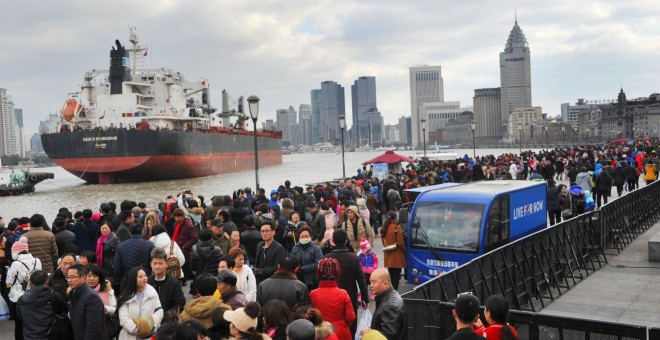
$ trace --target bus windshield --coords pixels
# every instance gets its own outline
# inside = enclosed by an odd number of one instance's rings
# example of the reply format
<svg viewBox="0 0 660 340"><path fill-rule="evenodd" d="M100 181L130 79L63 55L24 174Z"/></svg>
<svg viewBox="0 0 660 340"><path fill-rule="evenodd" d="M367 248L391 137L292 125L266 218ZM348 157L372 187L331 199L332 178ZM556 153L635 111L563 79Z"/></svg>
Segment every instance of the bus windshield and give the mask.
<svg viewBox="0 0 660 340"><path fill-rule="evenodd" d="M434 202L424 201L417 204L413 218L413 223L411 231L411 244L413 248L424 249L432 248L444 251L477 252L479 247L480 228L485 206L480 204L474 204L450 202Z"/></svg>

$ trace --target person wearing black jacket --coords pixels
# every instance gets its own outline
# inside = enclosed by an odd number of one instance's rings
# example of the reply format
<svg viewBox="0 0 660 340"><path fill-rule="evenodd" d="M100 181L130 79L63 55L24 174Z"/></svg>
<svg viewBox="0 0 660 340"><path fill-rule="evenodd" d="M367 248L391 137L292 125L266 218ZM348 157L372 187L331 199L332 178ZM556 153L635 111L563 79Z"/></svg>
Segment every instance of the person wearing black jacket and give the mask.
<svg viewBox="0 0 660 340"><path fill-rule="evenodd" d="M550 226L560 222L561 220L561 210L559 206L559 190L552 178L547 180L547 211L549 218Z"/></svg>
<svg viewBox="0 0 660 340"><path fill-rule="evenodd" d="M68 313L67 303L59 293L53 291L48 285L48 273L42 270L36 270L30 274L30 283L31 289L27 290L17 301L15 325L15 339L43 339L48 338L48 332L50 327L50 323L55 314Z"/></svg>
<svg viewBox="0 0 660 340"><path fill-rule="evenodd" d="M163 249L155 248L151 253L151 266L153 275L148 278L148 284L152 286L158 294L161 305L164 312L163 323L169 321L177 321L179 313L185 305L186 300L182 290L182 286L179 280L167 274L167 254Z"/></svg>
<svg viewBox="0 0 660 340"><path fill-rule="evenodd" d="M623 168L626 180L628 184L628 191L632 191L638 188L638 181L639 177L637 173L634 165L630 165L623 167Z"/></svg>
<svg viewBox="0 0 660 340"><path fill-rule="evenodd" d="M80 264L74 264L69 269L67 273L70 291L70 317L74 335L74 339L86 339L107 340L107 333L100 331L104 329L104 304L100 297L90 288L86 285L86 279L87 269Z"/></svg>
<svg viewBox="0 0 660 340"><path fill-rule="evenodd" d="M256 248L255 264L253 270L257 284L272 276L276 271L279 265L285 257L285 250L283 246L274 240L274 233L273 222L265 220L260 228L263 241L258 244Z"/></svg>
<svg viewBox="0 0 660 340"><path fill-rule="evenodd" d="M386 268L378 268L370 275L370 285L372 293L375 294L376 309L375 309L370 327L372 329L378 330L383 336L389 340L399 340L407 338L407 327L406 310L403 300L399 294L393 287L391 283L391 278Z"/></svg>
<svg viewBox="0 0 660 340"><path fill-rule="evenodd" d="M341 274L337 279L337 283L340 288L346 290L351 300L355 314L357 315L358 303L358 287L362 299L363 307L367 309L369 302L369 294L361 262L357 255L352 251L347 248L348 243L348 236L345 230L341 229L337 229L333 233L332 239L336 246L333 251L327 254L325 258L334 258L339 262L341 270ZM350 326L351 334L355 334L357 326L356 321Z"/></svg>
<svg viewBox="0 0 660 340"><path fill-rule="evenodd" d="M217 246L212 238L213 232L208 229L204 229L199 232L199 239L193 248L192 257L192 263L191 268L195 278L204 272L211 274L213 276L217 275L217 270L218 264L223 255L223 251Z"/></svg>
<svg viewBox="0 0 660 340"><path fill-rule="evenodd" d="M245 248L250 263L255 263L257 248L257 246L262 240L260 232L255 227L254 218L251 216L246 216L244 219L245 231L241 232L240 237L240 242Z"/></svg>

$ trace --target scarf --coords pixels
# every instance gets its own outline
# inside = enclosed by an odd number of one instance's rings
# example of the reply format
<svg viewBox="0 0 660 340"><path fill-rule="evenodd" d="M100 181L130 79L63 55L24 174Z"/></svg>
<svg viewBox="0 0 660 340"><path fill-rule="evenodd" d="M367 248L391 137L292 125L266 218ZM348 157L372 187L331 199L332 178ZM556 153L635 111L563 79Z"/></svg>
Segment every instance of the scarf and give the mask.
<svg viewBox="0 0 660 340"><path fill-rule="evenodd" d="M106 234L108 235L101 235L98 240L97 242L96 249L96 253L97 265L102 266L104 242L111 234L111 233Z"/></svg>
<svg viewBox="0 0 660 340"><path fill-rule="evenodd" d="M183 223L179 224L176 224L174 233L173 234L172 240L176 242L178 241L178 236L181 226L182 228Z"/></svg>
<svg viewBox="0 0 660 340"><path fill-rule="evenodd" d="M240 239L236 242L235 243L233 239L232 238L232 243L233 247L238 248L240 248Z"/></svg>
<svg viewBox="0 0 660 340"><path fill-rule="evenodd" d="M104 284L104 282L99 282L99 284L94 288L93 289L99 296L103 302L104 307L109 305L109 297L107 292L100 292L100 288L101 284Z"/></svg>

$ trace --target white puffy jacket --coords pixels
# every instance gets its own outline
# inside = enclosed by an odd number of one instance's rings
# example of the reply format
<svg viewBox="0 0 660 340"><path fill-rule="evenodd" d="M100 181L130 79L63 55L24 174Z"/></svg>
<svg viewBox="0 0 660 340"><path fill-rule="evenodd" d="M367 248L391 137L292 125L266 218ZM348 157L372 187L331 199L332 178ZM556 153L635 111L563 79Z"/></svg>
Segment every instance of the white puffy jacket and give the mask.
<svg viewBox="0 0 660 340"><path fill-rule="evenodd" d="M157 235L150 238L150 240L156 248L160 248L164 250L169 257L170 253L170 249L171 239L167 233L162 233ZM173 250L175 255L179 261L180 266L183 266L185 263L185 257L176 241L174 242L174 246ZM181 271L181 276L178 278L184 278L183 271Z"/></svg>
<svg viewBox="0 0 660 340"><path fill-rule="evenodd" d="M16 260L12 264L7 273L7 278L6 282L8 286L11 286L8 296L10 300L15 303L25 292L21 284L28 281L28 274L36 270L41 270L42 268L41 262L38 258L34 258L31 254L27 253L28 254L19 254Z"/></svg>

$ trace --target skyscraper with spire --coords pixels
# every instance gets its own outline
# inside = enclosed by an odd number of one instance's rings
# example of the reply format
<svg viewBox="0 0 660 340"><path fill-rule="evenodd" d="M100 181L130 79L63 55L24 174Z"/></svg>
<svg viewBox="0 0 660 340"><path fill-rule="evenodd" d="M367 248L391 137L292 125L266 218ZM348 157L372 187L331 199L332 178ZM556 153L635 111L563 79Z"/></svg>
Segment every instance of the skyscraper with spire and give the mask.
<svg viewBox="0 0 660 340"><path fill-rule="evenodd" d="M501 98L500 102L501 108L501 135L506 136L508 129L509 116L514 109L519 108L532 107L531 89L530 51L528 43L522 31L517 22L517 16L516 14L515 23L507 40L504 51L500 53L500 60Z"/></svg>

